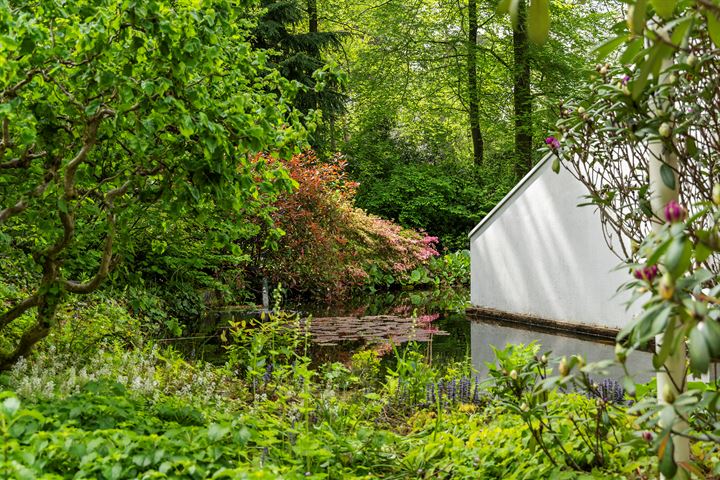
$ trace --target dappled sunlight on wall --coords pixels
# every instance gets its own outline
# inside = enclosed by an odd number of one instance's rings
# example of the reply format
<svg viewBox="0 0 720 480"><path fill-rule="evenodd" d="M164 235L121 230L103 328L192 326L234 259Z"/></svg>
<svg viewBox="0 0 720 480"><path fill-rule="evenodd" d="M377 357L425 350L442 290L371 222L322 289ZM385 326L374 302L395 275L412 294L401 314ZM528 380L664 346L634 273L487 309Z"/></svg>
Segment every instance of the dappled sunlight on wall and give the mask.
<svg viewBox="0 0 720 480"><path fill-rule="evenodd" d="M550 170L550 161L541 163L471 234L472 277L471 298L473 305L511 313L536 316L551 320L619 328L631 318L631 312L625 311L624 297L615 295L617 288L629 278L625 270L615 270L621 262L608 248L603 236L599 217L592 207L578 207L578 203L583 203L584 187L567 172L563 170L557 175Z"/></svg>

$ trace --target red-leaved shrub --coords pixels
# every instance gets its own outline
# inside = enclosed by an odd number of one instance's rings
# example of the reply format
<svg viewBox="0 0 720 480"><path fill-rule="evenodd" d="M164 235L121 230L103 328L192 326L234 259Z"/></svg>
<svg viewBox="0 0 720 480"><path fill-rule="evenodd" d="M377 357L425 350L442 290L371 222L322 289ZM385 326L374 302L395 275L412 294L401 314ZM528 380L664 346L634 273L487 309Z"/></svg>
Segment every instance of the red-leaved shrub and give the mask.
<svg viewBox="0 0 720 480"><path fill-rule="evenodd" d="M328 161L319 161L312 151L294 157L284 164L290 175L299 185L297 191L281 195L275 203L275 210L272 214L275 225L286 233L278 239L275 249L265 248L262 256L263 274L268 275L274 283L281 283L295 293L315 297L341 297L371 281L371 273L400 278L438 254L435 247L438 239L417 231L407 229L354 207L353 201L357 184L348 178L345 170L346 162L339 154Z"/></svg>

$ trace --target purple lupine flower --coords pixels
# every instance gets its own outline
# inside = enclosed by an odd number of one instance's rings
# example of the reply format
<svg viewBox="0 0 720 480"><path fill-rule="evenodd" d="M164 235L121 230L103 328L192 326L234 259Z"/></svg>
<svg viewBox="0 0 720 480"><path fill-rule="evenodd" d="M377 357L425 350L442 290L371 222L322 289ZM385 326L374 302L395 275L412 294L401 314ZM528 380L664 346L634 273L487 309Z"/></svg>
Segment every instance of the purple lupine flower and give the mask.
<svg viewBox="0 0 720 480"><path fill-rule="evenodd" d="M556 150L560 148L560 144L559 140L555 137L554 136L550 136L545 139L546 146L547 144L551 149Z"/></svg>
<svg viewBox="0 0 720 480"><path fill-rule="evenodd" d="M603 380L598 384L593 384L593 388L588 390L588 396L592 398L599 398L608 403L615 404L621 404L625 403L625 391L620 383L613 379L608 378Z"/></svg>
<svg viewBox="0 0 720 480"><path fill-rule="evenodd" d="M470 397L470 380L466 377L462 377L460 381L460 401L463 403L469 403Z"/></svg>
<svg viewBox="0 0 720 480"><path fill-rule="evenodd" d="M430 405L434 404L436 402L435 389L435 384L433 383L428 383L426 387L426 403Z"/></svg>
<svg viewBox="0 0 720 480"><path fill-rule="evenodd" d="M682 221L686 218L687 214L687 210L675 200L671 200L671 201L667 203L664 209L664 215L666 220L671 223Z"/></svg>
<svg viewBox="0 0 720 480"><path fill-rule="evenodd" d="M657 276L659 271L657 265L650 265L652 266L647 266L636 269L633 273L634 277L640 280L645 280L649 282L653 280Z"/></svg>
<svg viewBox="0 0 720 480"><path fill-rule="evenodd" d="M272 363L267 363L265 371L263 375L263 380L264 386L267 386L272 377L272 373L274 369Z"/></svg>

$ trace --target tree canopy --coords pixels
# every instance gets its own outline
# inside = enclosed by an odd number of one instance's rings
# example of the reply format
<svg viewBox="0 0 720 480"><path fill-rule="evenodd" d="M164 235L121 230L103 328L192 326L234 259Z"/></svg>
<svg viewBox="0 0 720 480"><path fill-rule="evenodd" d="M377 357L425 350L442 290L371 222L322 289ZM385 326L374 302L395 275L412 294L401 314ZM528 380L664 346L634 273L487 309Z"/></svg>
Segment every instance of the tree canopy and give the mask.
<svg viewBox="0 0 720 480"><path fill-rule="evenodd" d="M298 116L288 102L298 87L267 67L268 54L252 48L247 41L251 24L242 16L247 3L224 0L123 2L93 0L73 2L3 1L0 7L2 66L0 77L0 121L3 127L0 148L0 220L3 245L34 264L35 284L32 294L0 315L0 329L4 329L30 309L37 309L37 321L24 331L16 347L0 364L15 359L50 331L57 305L66 293L88 293L98 288L123 250L133 243L139 225L186 217L208 202L227 212L240 212L252 207L261 197L292 185L285 171L251 159L259 151L283 156L295 151L305 138Z"/></svg>

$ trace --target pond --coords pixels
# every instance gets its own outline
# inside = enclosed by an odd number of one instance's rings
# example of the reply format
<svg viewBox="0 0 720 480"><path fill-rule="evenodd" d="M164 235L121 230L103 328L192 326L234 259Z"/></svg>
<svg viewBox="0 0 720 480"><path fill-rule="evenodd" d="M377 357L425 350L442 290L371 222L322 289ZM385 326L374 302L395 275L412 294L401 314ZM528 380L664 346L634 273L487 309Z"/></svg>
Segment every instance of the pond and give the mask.
<svg viewBox="0 0 720 480"><path fill-rule="evenodd" d="M466 290L453 291L404 292L358 297L341 304L296 303L284 305L283 309L300 312L304 316L311 316L310 329L313 339L312 357L318 362L335 361L348 362L353 353L365 348L374 348L382 352L388 352L391 345L401 345L411 340L416 341L432 361L442 363L461 361L471 356L474 368L478 370L480 378L484 378L488 371L486 363L494 360L493 347L502 348L509 344L539 343L542 352L552 351L553 356L581 354L590 362L614 357L614 344L611 338L594 338L569 331L560 331L499 319L466 314L469 294ZM221 361L223 351L218 332L227 325L228 321L259 316L260 310L237 307L213 312L202 322L203 330L184 339L184 350L193 355L202 355L205 359ZM637 380L646 381L653 376L650 353L634 352L629 358L627 365ZM610 371L610 376L617 379L622 378L622 371L616 369Z"/></svg>

